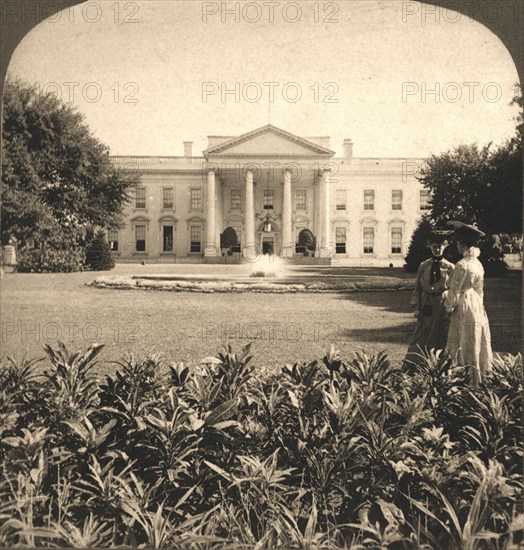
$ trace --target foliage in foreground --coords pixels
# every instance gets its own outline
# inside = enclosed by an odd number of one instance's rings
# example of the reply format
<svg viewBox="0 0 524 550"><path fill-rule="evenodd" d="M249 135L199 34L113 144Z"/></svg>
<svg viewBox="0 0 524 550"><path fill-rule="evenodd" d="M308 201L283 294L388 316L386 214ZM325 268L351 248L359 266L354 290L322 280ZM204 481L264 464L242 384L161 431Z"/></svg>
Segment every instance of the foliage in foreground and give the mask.
<svg viewBox="0 0 524 550"><path fill-rule="evenodd" d="M0 545L98 547L124 545L160 548L448 548L512 548L523 539L522 472L523 371L521 355L498 359L484 387L469 387L465 367L453 367L447 355L432 351L410 376L391 364L383 353L372 358L360 353L348 362L333 347L320 362L289 365L271 374L253 367L248 346L236 354L228 347L193 370L180 363L165 368L158 357L120 361L115 375L99 381L92 371L102 346L94 345L84 354L46 347L47 360L9 360L0 367Z"/></svg>

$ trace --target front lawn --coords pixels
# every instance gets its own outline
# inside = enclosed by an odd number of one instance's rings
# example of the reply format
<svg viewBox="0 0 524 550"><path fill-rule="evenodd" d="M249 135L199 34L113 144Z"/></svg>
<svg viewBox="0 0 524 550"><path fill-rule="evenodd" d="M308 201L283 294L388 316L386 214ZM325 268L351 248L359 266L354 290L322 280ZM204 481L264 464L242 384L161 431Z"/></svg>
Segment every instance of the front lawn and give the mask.
<svg viewBox="0 0 524 550"><path fill-rule="evenodd" d="M129 352L142 356L151 353L161 354L166 360L193 363L213 353L227 340L239 346L252 341L257 363L266 367L274 367L296 360L300 361L321 356L325 345L332 343L348 358L359 348L373 354L385 349L393 362L401 362L411 338L415 322L409 305L410 293L406 291L360 292L345 294L217 294L169 293L158 291L121 291L85 287L100 273L78 273L74 274L4 274L1 296L2 326L2 354L40 356L45 342L56 345L58 337L70 348L83 348L95 341L107 344L101 355L100 372L110 372L114 367L103 360L113 360ZM494 351L515 353L520 350L521 296L521 271L512 271L506 278L486 279L485 302L493 333ZM383 280L381 273L388 277L391 270L369 270L350 268L297 269L296 280L324 280L326 276L342 280ZM189 266L176 266L177 272L187 275L191 272L211 276L231 276L227 269L239 266ZM140 273L142 267L154 272L151 266L120 266L111 274ZM156 266L158 274L166 271L166 266ZM398 280L410 280L400 270Z"/></svg>

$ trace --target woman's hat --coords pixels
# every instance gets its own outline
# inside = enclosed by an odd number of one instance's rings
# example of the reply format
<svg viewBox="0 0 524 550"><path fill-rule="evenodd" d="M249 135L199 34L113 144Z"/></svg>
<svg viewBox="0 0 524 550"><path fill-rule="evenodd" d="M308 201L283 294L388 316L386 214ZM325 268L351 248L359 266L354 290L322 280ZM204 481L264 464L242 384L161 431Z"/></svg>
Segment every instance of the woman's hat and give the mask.
<svg viewBox="0 0 524 550"><path fill-rule="evenodd" d="M448 224L456 229L453 234L454 240L476 241L485 236L485 233L480 230L475 224L468 224L458 221L449 221Z"/></svg>
<svg viewBox="0 0 524 550"><path fill-rule="evenodd" d="M449 239L453 233L453 231L447 230L431 230L427 237L427 243L430 244L436 243L445 245L449 244Z"/></svg>

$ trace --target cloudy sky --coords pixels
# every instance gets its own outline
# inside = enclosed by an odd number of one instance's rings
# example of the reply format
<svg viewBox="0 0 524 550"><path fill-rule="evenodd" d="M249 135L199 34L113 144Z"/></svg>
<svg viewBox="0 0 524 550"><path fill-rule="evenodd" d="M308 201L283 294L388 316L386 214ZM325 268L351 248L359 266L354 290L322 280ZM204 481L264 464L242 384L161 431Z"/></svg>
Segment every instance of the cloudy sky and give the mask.
<svg viewBox="0 0 524 550"><path fill-rule="evenodd" d="M18 45L7 74L38 85L41 89L60 94L64 101L75 103L96 135L111 148L113 154L154 155L182 155L182 141L193 141L196 154L207 147L207 135L238 135L270 123L302 136L331 136L331 148L341 154L343 138L353 138L355 156L428 156L462 143L500 143L513 134L517 109L509 106L518 77L511 57L498 38L480 24L453 12L429 13L430 8L412 1L360 0L332 2L209 2L174 0L96 1L64 10L38 26ZM232 13L221 11L224 3Z"/></svg>

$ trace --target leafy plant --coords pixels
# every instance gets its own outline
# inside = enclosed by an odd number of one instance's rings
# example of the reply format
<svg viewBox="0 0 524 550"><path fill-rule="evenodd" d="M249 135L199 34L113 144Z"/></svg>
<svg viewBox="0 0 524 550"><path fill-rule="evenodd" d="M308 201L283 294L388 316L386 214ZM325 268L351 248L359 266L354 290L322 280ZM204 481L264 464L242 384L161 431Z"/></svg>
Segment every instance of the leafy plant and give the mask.
<svg viewBox="0 0 524 550"><path fill-rule="evenodd" d="M236 352L230 345L195 368L178 362L165 368L159 357L119 360L116 373L99 381L92 371L101 346L95 344L85 352L71 353L61 343L56 350L48 346L46 362L8 359L0 368L0 544L7 546L140 547L195 549L235 548L329 548L439 548L502 549L516 547L523 542L522 406L523 382L521 355L497 358L482 387L468 385L467 367L454 365L445 353L431 351L424 355L410 374L392 364L383 353L373 357L360 352L347 361L333 345L319 359L270 371L254 367L249 345Z"/></svg>

